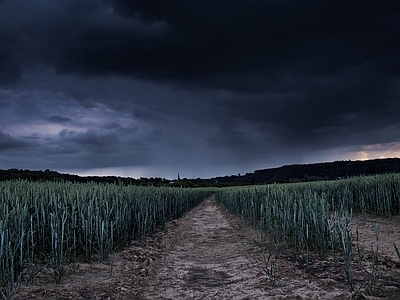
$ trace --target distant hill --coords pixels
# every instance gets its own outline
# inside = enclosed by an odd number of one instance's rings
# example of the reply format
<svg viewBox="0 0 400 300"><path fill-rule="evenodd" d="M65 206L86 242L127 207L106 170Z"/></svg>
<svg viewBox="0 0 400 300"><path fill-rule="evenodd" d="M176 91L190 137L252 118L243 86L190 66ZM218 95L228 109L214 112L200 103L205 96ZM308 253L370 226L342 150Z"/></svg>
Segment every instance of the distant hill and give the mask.
<svg viewBox="0 0 400 300"><path fill-rule="evenodd" d="M143 178L137 179L128 177L108 176L81 176L70 174L65 174L50 170L41 171L36 171L17 169L0 170L0 181L16 179L24 179L34 181L58 181L62 180L76 182L99 182L118 183L140 185L155 185L159 186L163 185L191 187L214 186L220 187L225 186L257 184L279 183L302 182L309 181L332 180L354 176L390 173L400 173L400 158L387 158L362 161L339 161L322 163L285 165L277 168L263 169L241 175L235 175L211 178L209 179L190 179L170 180L162 178Z"/></svg>
<svg viewBox="0 0 400 300"><path fill-rule="evenodd" d="M9 169L7 170L0 170L0 181L19 179L34 181L60 181L83 182L81 183L90 182L115 183L119 183L141 185L145 185L149 184L156 185L162 185L170 181L165 179L159 178L143 178L137 179L128 177L110 176L81 176L70 174L60 173L56 171L46 169L45 171L37 170Z"/></svg>
<svg viewBox="0 0 400 300"><path fill-rule="evenodd" d="M287 165L276 168L257 170L252 173L247 173L244 175L236 175L221 177L217 177L210 179L219 185L236 185L249 184L280 183L300 182L309 181L332 180L354 176L390 173L400 173L400 158L389 158L385 159L379 159L360 161L339 161L322 163L306 164L299 164Z"/></svg>

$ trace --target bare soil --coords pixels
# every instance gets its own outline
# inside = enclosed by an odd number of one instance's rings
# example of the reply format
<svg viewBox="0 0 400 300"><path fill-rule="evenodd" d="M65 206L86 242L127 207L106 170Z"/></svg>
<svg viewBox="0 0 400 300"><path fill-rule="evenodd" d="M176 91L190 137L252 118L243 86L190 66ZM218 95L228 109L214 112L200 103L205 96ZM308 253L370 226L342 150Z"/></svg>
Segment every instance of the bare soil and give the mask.
<svg viewBox="0 0 400 300"><path fill-rule="evenodd" d="M334 259L331 254L321 259L318 254L309 252L308 261L304 253L298 254L282 245L273 245L266 242L264 247L258 247L253 238L261 244L262 240L259 233L239 219L227 213L225 209L215 202L214 197L209 197L178 220L174 220L147 239L144 246L135 243L121 252L114 254L106 264L95 262L88 263L80 262L70 267L60 284L55 285L51 270L44 269L36 277L34 283L22 286L14 299L194 299L348 299L350 288L346 280L343 261ZM359 237L359 251L352 265L352 274L357 286L363 286L355 298L362 299L400 299L400 261L395 252L393 241L400 247L400 217L390 219L358 216L352 221L353 233L358 225ZM371 248L376 242L376 224L380 224L377 281L372 279L373 263Z"/></svg>

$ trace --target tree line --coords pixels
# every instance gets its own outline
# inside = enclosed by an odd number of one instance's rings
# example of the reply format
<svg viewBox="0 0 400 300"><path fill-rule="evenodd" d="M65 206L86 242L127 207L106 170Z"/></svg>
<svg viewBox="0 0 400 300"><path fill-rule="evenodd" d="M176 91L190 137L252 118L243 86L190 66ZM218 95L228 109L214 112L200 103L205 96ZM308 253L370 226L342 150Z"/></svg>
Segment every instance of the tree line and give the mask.
<svg viewBox="0 0 400 300"><path fill-rule="evenodd" d="M67 174L47 169L43 171L41 170L30 170L16 169L0 170L0 181L19 179L34 181L60 181L83 182L116 183L130 185L174 186L183 187L219 187L241 185L300 182L333 180L356 176L381 174L390 173L400 173L400 158L387 158L362 161L341 161L307 164L300 164L286 165L281 167L256 170L251 173L233 175L209 178L205 179L197 178L193 179L181 178L171 180L157 177L143 178L145 177L137 178L113 176L80 176L72 174Z"/></svg>

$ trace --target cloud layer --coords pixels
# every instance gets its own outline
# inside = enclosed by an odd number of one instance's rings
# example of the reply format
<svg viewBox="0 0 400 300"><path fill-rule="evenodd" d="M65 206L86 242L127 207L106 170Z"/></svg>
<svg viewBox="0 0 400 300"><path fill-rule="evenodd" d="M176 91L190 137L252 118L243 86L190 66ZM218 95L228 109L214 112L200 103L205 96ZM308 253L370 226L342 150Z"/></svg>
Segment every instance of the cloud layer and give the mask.
<svg viewBox="0 0 400 300"><path fill-rule="evenodd" d="M118 174L126 176L157 176L173 178L178 172L185 177L205 177L251 171L281 164L394 156L400 156L400 26L398 20L400 5L398 1L373 2L269 0L231 1L155 1L95 0L44 1L2 0L0 7L0 168L48 169L85 174Z"/></svg>

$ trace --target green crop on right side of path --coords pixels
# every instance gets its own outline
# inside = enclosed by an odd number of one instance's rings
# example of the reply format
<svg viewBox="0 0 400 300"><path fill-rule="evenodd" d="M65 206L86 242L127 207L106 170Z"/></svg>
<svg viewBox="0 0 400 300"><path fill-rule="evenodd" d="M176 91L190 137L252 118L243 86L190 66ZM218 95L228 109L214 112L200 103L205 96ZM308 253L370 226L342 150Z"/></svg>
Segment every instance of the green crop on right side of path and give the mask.
<svg viewBox="0 0 400 300"><path fill-rule="evenodd" d="M368 273L359 275L353 270L356 264L364 263L358 247L358 227L356 231L356 241L351 223L353 213L390 217L400 214L400 174L387 174L371 176L357 177L334 181L267 185L247 187L226 188L219 190L216 194L216 200L226 207L231 213L239 215L244 219L251 222L260 232L263 237L268 237L274 245L275 260L271 263L265 260L266 265L264 269L269 277L276 281L276 269L276 250L280 244L293 248L304 257L306 268L309 268L309 250L315 250L322 257L328 253L332 254L337 264L342 265L346 281L349 287L349 296L351 300L365 287L368 279L364 276L370 274L370 293L375 294L379 267L378 255L379 243L379 223L377 229L375 246L371 246L373 254L372 271ZM397 246L393 244L396 251L400 258ZM265 249L261 247L264 253Z"/></svg>
<svg viewBox="0 0 400 300"><path fill-rule="evenodd" d="M219 190L216 194L216 199L226 207L230 212L241 216L245 219L251 220L256 227L262 231L267 232L272 242L282 241L287 245L293 247L299 252L308 249L313 249L323 255L329 250L343 250L343 238L347 233L352 214L354 212L388 217L400 214L400 174L386 174L382 175L356 177L334 181L265 185L246 187L227 188Z"/></svg>

